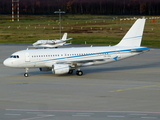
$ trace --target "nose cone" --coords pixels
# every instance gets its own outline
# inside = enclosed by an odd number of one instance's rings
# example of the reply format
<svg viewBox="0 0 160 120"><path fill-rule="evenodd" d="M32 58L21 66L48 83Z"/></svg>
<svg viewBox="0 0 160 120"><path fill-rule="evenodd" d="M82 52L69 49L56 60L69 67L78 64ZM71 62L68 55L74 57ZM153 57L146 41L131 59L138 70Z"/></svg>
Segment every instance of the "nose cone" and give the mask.
<svg viewBox="0 0 160 120"><path fill-rule="evenodd" d="M36 46L43 44L42 43L42 42L43 41L39 40L31 45Z"/></svg>
<svg viewBox="0 0 160 120"><path fill-rule="evenodd" d="M31 45L35 46L37 45L37 44L36 42Z"/></svg>
<svg viewBox="0 0 160 120"><path fill-rule="evenodd" d="M8 66L8 60L7 59L3 61L3 64L6 66Z"/></svg>
<svg viewBox="0 0 160 120"><path fill-rule="evenodd" d="M10 59L7 59L3 61L3 63L5 66L12 67L13 61L12 63Z"/></svg>

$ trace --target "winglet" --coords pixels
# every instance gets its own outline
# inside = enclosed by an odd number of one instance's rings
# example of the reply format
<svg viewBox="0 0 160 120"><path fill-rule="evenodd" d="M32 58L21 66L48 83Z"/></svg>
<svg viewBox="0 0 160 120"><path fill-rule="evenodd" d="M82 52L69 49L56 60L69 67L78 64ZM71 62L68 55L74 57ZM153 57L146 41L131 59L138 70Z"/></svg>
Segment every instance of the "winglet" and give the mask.
<svg viewBox="0 0 160 120"><path fill-rule="evenodd" d="M143 34L145 22L147 20L143 19L140 19L136 20L136 21L129 30L123 38L116 46L130 46L139 47L141 44Z"/></svg>

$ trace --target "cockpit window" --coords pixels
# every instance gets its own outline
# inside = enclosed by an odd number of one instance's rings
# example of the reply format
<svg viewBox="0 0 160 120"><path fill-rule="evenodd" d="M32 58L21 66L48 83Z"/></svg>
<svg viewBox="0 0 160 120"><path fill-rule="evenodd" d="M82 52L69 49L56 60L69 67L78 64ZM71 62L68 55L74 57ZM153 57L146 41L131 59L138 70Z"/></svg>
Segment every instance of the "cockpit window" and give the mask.
<svg viewBox="0 0 160 120"><path fill-rule="evenodd" d="M10 58L19 58L19 55L11 55Z"/></svg>

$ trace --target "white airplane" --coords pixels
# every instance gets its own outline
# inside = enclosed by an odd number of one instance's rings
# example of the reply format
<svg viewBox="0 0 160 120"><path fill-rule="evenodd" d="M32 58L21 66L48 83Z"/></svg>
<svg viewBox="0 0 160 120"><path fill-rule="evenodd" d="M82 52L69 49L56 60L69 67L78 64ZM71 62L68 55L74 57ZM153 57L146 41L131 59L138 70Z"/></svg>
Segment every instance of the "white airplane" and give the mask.
<svg viewBox="0 0 160 120"><path fill-rule="evenodd" d="M63 39L57 40L38 40L37 42L33 43L33 46L36 47L56 47L66 45L72 44L70 43L66 43L66 41L70 40L73 38L68 38L67 40L67 33L64 33L63 37L61 38Z"/></svg>
<svg viewBox="0 0 160 120"><path fill-rule="evenodd" d="M26 71L24 75L26 77L28 77L28 72L29 68L39 68L41 72L42 71L51 71L55 74L63 74L67 73L72 74L73 70L77 69L76 74L80 76L84 74L83 73L80 69L80 67L86 66L95 65L113 62L130 57L134 56L149 50L149 48L147 47L142 47L140 46L142 39L143 32L145 23L145 19L138 19L118 44L114 46L96 47L88 47L70 48L50 49L42 49L28 50L24 50L13 53L10 57L6 59L3 63L6 66L18 68L25 68Z"/></svg>

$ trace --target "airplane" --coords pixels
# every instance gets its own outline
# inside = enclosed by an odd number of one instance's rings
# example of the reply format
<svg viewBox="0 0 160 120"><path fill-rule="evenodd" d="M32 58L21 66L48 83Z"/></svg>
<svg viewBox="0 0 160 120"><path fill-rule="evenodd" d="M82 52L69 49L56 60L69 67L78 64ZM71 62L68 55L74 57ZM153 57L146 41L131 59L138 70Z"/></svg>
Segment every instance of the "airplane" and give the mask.
<svg viewBox="0 0 160 120"><path fill-rule="evenodd" d="M70 40L73 38L68 38L67 40L67 33L64 33L63 37L61 38L63 39L57 40L38 40L37 42L33 43L33 46L36 47L55 47L56 48L60 46L66 45L70 45L72 43L66 43L66 41Z"/></svg>
<svg viewBox="0 0 160 120"><path fill-rule="evenodd" d="M145 19L144 18L142 19L138 19L132 26L126 34L118 44L113 46L93 47L81 47L69 48L49 49L45 49L25 50L19 51L14 53L8 58L3 62L4 65L9 67L20 68L25 68L25 71L24 76L27 77L29 76L28 72L29 68L39 68L40 71L52 71L53 74L64 74L69 73L67 74L72 74L74 70L77 70L76 73L79 76L83 75L83 71L79 68L81 67L95 65L103 64L107 63L114 62L140 54L146 51L150 51L148 47L141 47L141 44L143 33L145 23Z"/></svg>

